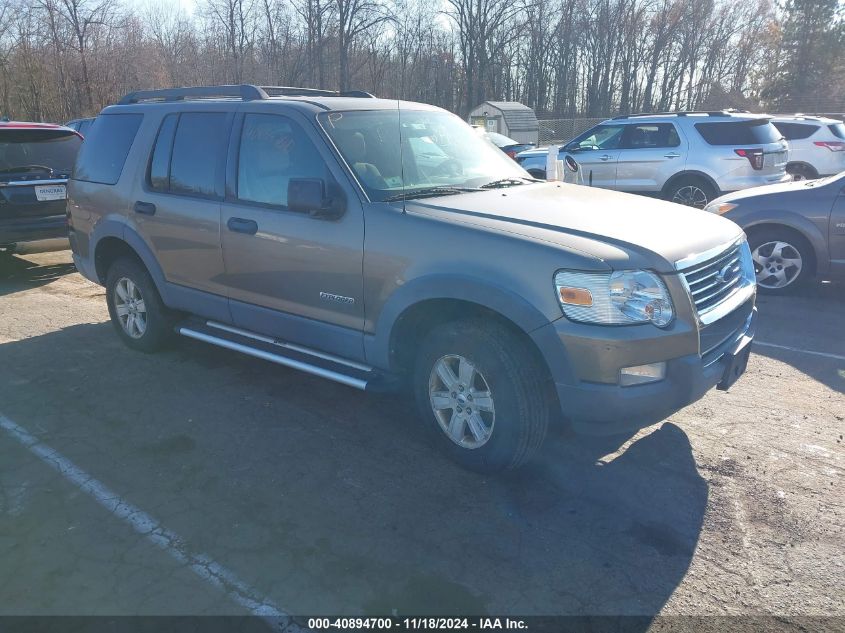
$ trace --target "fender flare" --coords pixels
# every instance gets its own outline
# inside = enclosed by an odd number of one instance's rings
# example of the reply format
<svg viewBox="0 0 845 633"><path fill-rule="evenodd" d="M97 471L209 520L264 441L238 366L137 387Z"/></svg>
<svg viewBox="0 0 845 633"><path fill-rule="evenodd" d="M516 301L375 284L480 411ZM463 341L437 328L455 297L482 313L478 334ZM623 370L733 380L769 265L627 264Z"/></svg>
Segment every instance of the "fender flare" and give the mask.
<svg viewBox="0 0 845 633"><path fill-rule="evenodd" d="M379 367L390 367L391 344L398 324L406 311L425 301L432 300L456 300L472 303L492 311L512 322L527 335L549 323L551 319L524 297L484 280L465 276L445 274L433 274L414 279L404 284L394 291L385 303L375 323L375 334L365 337L366 355L369 361ZM550 298L554 299L553 288L549 287Z"/></svg>
<svg viewBox="0 0 845 633"><path fill-rule="evenodd" d="M722 193L720 188L714 178L704 172L693 169L686 169L673 175L669 179L664 185L661 192L664 196L679 179L689 177L699 178L705 181L711 186L718 196Z"/></svg>
<svg viewBox="0 0 845 633"><path fill-rule="evenodd" d="M133 227L120 216L113 216L105 219L97 224L92 235L92 259L96 263L97 249L101 241L106 238L115 238L119 239L128 245L140 259L150 274L164 303L169 305L169 299L167 291L167 283L162 269L149 246ZM101 283L105 283L105 279L100 279Z"/></svg>

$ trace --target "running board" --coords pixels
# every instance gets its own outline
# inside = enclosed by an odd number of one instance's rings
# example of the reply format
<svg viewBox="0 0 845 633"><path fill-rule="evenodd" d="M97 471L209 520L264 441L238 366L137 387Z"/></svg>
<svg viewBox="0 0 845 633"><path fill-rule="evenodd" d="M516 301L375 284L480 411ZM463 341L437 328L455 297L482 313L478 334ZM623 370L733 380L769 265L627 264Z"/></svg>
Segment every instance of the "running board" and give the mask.
<svg viewBox="0 0 845 633"><path fill-rule="evenodd" d="M176 326L175 330L180 335L271 362L340 383L360 390L379 391L390 390L392 381L386 376L366 365L319 351L212 321L189 320Z"/></svg>

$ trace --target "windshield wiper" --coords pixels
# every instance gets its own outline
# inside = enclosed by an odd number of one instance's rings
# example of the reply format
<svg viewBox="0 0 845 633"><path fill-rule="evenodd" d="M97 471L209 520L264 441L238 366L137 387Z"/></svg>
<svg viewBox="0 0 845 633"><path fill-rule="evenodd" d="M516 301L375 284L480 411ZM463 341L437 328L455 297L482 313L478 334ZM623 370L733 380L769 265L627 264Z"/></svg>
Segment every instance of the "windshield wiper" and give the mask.
<svg viewBox="0 0 845 633"><path fill-rule="evenodd" d="M408 190L401 193L390 196L382 200L384 202L390 202L399 201L407 199L416 199L449 195L453 195L463 193L480 191L483 189L464 187L431 187L429 188Z"/></svg>
<svg viewBox="0 0 845 633"><path fill-rule="evenodd" d="M500 179L481 185L481 189L487 189L502 188L521 185L525 184L527 182L542 182L536 179L521 177L510 177Z"/></svg>

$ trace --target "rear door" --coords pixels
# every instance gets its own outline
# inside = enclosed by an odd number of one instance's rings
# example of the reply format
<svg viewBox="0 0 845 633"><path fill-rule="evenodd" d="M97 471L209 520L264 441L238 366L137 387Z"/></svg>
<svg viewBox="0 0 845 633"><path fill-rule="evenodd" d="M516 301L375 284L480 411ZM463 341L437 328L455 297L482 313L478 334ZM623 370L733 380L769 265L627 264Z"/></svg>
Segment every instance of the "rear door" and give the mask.
<svg viewBox="0 0 845 633"><path fill-rule="evenodd" d="M624 124L609 123L596 126L573 141L566 146L566 152L561 152L561 160L567 152L581 165L580 175L585 185L611 189L616 187L617 167L623 133L625 128Z"/></svg>
<svg viewBox="0 0 845 633"><path fill-rule="evenodd" d="M831 272L840 276L845 276L845 177L838 177L832 184L836 188L837 194L833 204L829 227L829 250L831 258Z"/></svg>
<svg viewBox="0 0 845 633"><path fill-rule="evenodd" d="M82 141L78 134L68 129L45 129L5 128L0 130L0 220L5 223L30 222L35 219L64 216L66 203L66 184L71 172Z"/></svg>
<svg viewBox="0 0 845 633"><path fill-rule="evenodd" d="M670 122L662 123L643 123L627 124L622 137L616 173L616 190L643 193L658 193L671 176L683 170L687 148L685 143L683 144L675 125Z"/></svg>
<svg viewBox="0 0 845 633"><path fill-rule="evenodd" d="M220 211L224 190L223 181L226 150L233 114L223 108L215 110L186 111L167 114L162 120L146 169L146 174L139 184L130 211L139 232L154 252L167 280L173 284L225 296L226 289L221 280L224 272L220 235Z"/></svg>

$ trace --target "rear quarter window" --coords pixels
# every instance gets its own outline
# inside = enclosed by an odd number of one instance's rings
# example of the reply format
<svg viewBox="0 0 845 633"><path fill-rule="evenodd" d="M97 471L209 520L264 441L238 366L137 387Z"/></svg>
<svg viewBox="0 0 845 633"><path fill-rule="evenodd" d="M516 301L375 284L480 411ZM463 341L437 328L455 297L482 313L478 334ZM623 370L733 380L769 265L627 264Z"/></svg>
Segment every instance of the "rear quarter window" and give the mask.
<svg viewBox="0 0 845 633"><path fill-rule="evenodd" d="M736 146L775 143L781 139L782 135L770 121L764 120L706 122L696 123L695 128L708 144L718 146Z"/></svg>
<svg viewBox="0 0 845 633"><path fill-rule="evenodd" d="M143 118L142 114L110 114L98 116L89 129L76 162L73 178L77 180L111 185L116 184L120 177L127 157Z"/></svg>
<svg viewBox="0 0 845 633"><path fill-rule="evenodd" d="M799 123L784 123L778 122L773 124L783 135L788 140L800 140L808 138L814 134L820 127L816 125Z"/></svg>

